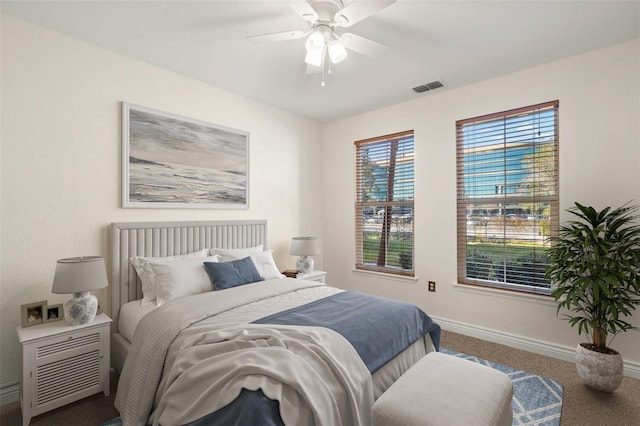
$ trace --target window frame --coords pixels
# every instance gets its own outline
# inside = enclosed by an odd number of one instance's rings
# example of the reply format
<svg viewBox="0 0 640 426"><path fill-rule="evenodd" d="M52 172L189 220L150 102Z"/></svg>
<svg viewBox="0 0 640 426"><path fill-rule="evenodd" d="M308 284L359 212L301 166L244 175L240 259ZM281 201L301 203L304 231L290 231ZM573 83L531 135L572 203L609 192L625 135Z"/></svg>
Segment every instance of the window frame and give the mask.
<svg viewBox="0 0 640 426"><path fill-rule="evenodd" d="M509 204L548 203L550 208L549 221L549 237L557 236L559 222L559 101L555 100L538 104L456 121L456 162L457 204L457 261L458 283L526 293L550 295L551 291L550 283L545 283L549 286L525 285L506 281L509 272L507 259L509 252L512 248L507 247L506 207ZM465 142L462 128L464 126L503 121L506 128L508 120L530 114L539 114L548 110L553 111L553 171L552 194L546 196L533 194L529 196L523 196L513 192L510 196L507 190L497 190L494 197L485 195L473 197L465 194ZM482 204L489 205L501 205L503 209L500 216L503 224L502 234L498 237L502 238L503 252L504 281L467 277L467 249L469 240L468 225L469 220L467 216L469 206L477 206ZM506 139L513 134L505 131L502 135L504 147L503 151L504 165L502 172L505 176L514 171L507 166L510 150L515 151L517 148L507 146ZM526 182L526 176L518 182L518 186ZM543 243L543 249L549 240L545 239Z"/></svg>
<svg viewBox="0 0 640 426"><path fill-rule="evenodd" d="M354 221L355 225L355 269L361 271L368 271L407 277L415 277L415 145L415 137L413 129L383 136L354 141L355 173ZM411 200L394 200L393 195L396 184L401 183L406 186L406 181L395 175L398 157L390 155L394 148L392 147L386 160L390 162L390 167L393 171L391 176L387 176L388 181L386 190L387 200L383 201L377 200L365 200L365 180L363 176L364 171L362 154L367 147L402 141L406 139L411 136L413 146L411 152L406 154L411 155ZM410 232L411 269L406 269L389 265L387 254L392 252L386 245L383 249L378 251L378 264L364 263L364 256L365 208L372 208L385 206L382 220L381 241L384 245L388 238L391 239L393 220L393 208L410 208L411 212L410 229L403 228L403 233ZM385 260L385 265L379 264L383 256ZM393 176L393 183L390 182ZM391 200L388 199L391 193Z"/></svg>

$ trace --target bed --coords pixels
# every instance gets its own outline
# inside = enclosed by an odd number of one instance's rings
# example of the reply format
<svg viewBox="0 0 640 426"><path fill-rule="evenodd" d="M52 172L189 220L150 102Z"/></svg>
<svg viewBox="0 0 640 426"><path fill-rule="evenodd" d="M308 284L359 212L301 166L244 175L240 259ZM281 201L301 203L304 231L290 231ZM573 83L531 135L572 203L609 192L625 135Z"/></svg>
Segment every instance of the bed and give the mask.
<svg viewBox="0 0 640 426"><path fill-rule="evenodd" d="M308 424L369 424L372 404L395 380L427 353L438 349L439 326L415 306L344 290L317 282L287 278L279 274L267 245L267 222L263 220L237 221L141 222L111 224L111 262L112 366L121 373L115 402L125 425L162 424ZM155 289L154 299L149 297L150 288ZM148 287L150 275L155 287Z"/></svg>

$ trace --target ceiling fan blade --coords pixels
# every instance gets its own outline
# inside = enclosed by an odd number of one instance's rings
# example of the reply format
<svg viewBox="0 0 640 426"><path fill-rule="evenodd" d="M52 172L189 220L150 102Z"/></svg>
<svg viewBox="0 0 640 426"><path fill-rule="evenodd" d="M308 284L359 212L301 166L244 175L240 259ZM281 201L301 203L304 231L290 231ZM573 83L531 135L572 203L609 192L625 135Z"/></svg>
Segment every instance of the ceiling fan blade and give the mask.
<svg viewBox="0 0 640 426"><path fill-rule="evenodd" d="M336 13L334 20L336 22L336 26L345 27L349 27L362 20L367 18L372 15L396 2L396 0L356 0Z"/></svg>
<svg viewBox="0 0 640 426"><path fill-rule="evenodd" d="M305 36L309 33L308 31L294 30L282 32L258 35L248 36L247 35L246 39L253 43L265 43L283 41L292 40L301 38Z"/></svg>
<svg viewBox="0 0 640 426"><path fill-rule="evenodd" d="M351 33L344 33L339 36L340 40L346 48L368 56L375 56L380 55L389 50L389 47L380 43L371 40Z"/></svg>
<svg viewBox="0 0 640 426"><path fill-rule="evenodd" d="M311 23L315 22L318 18L316 11L312 8L308 2L304 0L297 0L299 1L290 2L289 5L292 10L303 19Z"/></svg>

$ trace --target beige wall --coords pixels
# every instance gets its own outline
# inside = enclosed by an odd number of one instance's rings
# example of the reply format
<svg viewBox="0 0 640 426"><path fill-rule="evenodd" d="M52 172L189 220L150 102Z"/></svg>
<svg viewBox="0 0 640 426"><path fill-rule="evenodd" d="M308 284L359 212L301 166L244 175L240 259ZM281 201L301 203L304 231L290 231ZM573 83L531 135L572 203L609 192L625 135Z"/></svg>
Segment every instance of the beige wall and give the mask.
<svg viewBox="0 0 640 426"><path fill-rule="evenodd" d="M240 219L267 219L269 223L269 243L281 268L293 267L296 259L288 254L290 237L300 234L321 235L320 202L315 194L320 193L321 157L318 143L319 125L311 121L184 77L78 41L3 14L2 19L2 85L1 242L2 248L0 284L1 352L0 389L16 384L19 372L19 349L15 329L20 322L20 304L42 300L57 304L68 297L50 293L56 259L80 255L107 255L107 224L119 221ZM121 209L121 145L120 128L121 100L250 132L250 208L246 210ZM96 292L102 304L106 301L107 291Z"/></svg>
<svg viewBox="0 0 640 426"><path fill-rule="evenodd" d="M640 204L640 140L639 123L640 41L636 40L457 89L436 91L405 103L337 121L325 126L323 138L325 164L332 163L332 173L326 175L324 186L324 264L332 282L384 296L406 300L417 304L448 325L487 337L497 335L511 342L519 342L531 350L537 347L564 352L584 340L564 321L556 318L555 304L543 297L517 295L505 292L472 290L456 284L456 180L455 121L486 114L558 99L560 103L560 200L563 211L577 201L600 207L622 204L632 199ZM415 258L417 282L400 281L354 272L353 171L353 141L410 129L415 130ZM612 345L621 351L625 360L640 372L640 333L632 331L616 338ZM427 280L437 281L436 293L427 293ZM640 310L631 319L636 326L640 326ZM568 220L568 214L562 212L560 220Z"/></svg>

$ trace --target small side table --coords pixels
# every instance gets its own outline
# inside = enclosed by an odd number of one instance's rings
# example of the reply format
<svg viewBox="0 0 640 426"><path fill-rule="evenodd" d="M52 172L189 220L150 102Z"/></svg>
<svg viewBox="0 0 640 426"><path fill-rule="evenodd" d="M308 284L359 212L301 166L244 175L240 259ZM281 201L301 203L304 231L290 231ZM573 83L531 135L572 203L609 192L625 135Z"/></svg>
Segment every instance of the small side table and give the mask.
<svg viewBox="0 0 640 426"><path fill-rule="evenodd" d="M326 282L326 278L327 272L318 270L317 270L312 271L312 272L304 274L303 273L299 273L296 278L299 279L303 279L307 280L320 282L324 283Z"/></svg>
<svg viewBox="0 0 640 426"><path fill-rule="evenodd" d="M109 396L110 390L109 374L110 368L110 328L111 318L104 314L100 314L89 324L71 326L62 321L47 323L25 328L17 327L18 338L21 346L20 398L23 422L23 426L28 426L32 417L100 392L104 392L105 396Z"/></svg>

